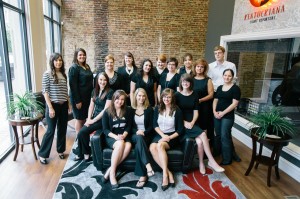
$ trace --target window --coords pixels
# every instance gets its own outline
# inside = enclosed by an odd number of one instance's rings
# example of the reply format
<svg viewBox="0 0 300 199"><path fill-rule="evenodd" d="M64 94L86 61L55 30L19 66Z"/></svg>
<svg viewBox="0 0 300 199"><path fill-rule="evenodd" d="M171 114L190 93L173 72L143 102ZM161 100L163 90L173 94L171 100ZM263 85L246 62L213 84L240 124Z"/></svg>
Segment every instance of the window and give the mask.
<svg viewBox="0 0 300 199"><path fill-rule="evenodd" d="M60 10L60 6L52 0L43 0L43 4L44 22L45 26L46 42L46 53L47 59L48 61L50 56L53 52L57 52L61 53L61 27Z"/></svg>
<svg viewBox="0 0 300 199"><path fill-rule="evenodd" d="M31 86L29 57L27 39L26 40L27 34L25 20L24 5L24 1L14 0L5 0L0 2L0 25L1 29L0 34L0 108L1 112L0 117L0 157L13 145L13 135L6 119L6 113L9 96L13 93L23 93L28 90L31 90Z"/></svg>

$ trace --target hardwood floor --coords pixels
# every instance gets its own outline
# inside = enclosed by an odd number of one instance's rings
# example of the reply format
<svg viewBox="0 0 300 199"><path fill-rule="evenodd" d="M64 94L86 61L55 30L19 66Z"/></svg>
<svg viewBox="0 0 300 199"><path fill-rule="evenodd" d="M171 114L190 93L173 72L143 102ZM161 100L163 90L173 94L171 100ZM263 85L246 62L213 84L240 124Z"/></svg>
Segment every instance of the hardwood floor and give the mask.
<svg viewBox="0 0 300 199"><path fill-rule="evenodd" d="M20 152L15 163L12 159L13 159L14 152L9 155L0 165L0 199L9 199L16 198L21 199L25 198L38 199L48 199L52 198L67 159L62 160L58 158L55 148L55 144L54 142L48 165L42 165L37 161L34 158L31 147L28 145L24 147L24 153ZM300 184L284 173L280 172L280 180L277 181L273 169L271 180L271 188L266 185L267 167L262 165L257 170L253 169L248 177L243 175L248 167L251 155L251 151L247 147L237 140L234 140L235 145L238 152L242 159L240 163L235 162L231 165L225 167L225 173L229 178L246 197L255 199L259 198L283 198L283 196L297 195L300 196ZM69 154L76 136L74 131L72 131L67 133L67 147L66 154ZM44 132L42 127L40 127L40 141Z"/></svg>

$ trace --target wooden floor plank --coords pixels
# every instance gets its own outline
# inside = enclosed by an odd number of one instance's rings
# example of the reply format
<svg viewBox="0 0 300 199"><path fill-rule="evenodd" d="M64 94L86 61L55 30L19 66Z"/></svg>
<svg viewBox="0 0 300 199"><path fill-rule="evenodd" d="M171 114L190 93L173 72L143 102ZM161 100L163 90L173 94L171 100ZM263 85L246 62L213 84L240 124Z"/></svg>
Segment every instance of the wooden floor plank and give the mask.
<svg viewBox="0 0 300 199"><path fill-rule="evenodd" d="M67 159L62 160L58 158L55 148L55 142L52 148L48 165L42 165L34 159L30 145L24 147L24 152L19 154L16 162L12 161L14 152L9 155L0 165L0 198L3 199L19 198L44 199L51 199L56 188L58 182L60 178ZM240 163L235 162L231 165L225 167L225 173L229 178L246 197L251 199L266 198L278 199L290 195L296 195L300 196L300 184L282 171L280 171L281 180L277 180L273 169L272 173L271 182L271 187L267 187L267 167L262 165L255 171L254 167L249 176L245 176L244 174L248 167L251 156L251 150L237 140L234 140L235 145L238 152L242 159ZM66 153L69 154L74 142L76 136L74 131L67 133L67 148ZM44 130L40 126L40 137L42 138Z"/></svg>

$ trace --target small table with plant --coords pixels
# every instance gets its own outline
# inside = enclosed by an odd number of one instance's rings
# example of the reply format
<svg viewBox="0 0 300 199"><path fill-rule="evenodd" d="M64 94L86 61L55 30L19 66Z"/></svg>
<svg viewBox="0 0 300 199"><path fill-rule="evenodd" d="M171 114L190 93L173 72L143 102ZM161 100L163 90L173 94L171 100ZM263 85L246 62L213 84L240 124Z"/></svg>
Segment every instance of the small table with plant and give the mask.
<svg viewBox="0 0 300 199"><path fill-rule="evenodd" d="M283 147L288 145L292 138L295 134L295 127L293 123L287 118L281 116L281 107L270 107L270 108L260 113L250 116L250 120L253 124L250 131L252 140L252 157L248 168L245 174L247 177L251 171L256 161L255 169L257 169L259 164L263 164L268 166L267 184L270 188L270 182L271 172L273 165L275 168L275 172L277 179L280 179L278 167L279 160L281 152ZM262 154L264 144L272 147L272 152L270 157L264 156ZM257 143L261 144L260 145L258 154L256 154L257 150Z"/></svg>
<svg viewBox="0 0 300 199"><path fill-rule="evenodd" d="M35 117L37 118L23 119L16 120L14 119L9 119L9 122L12 127L14 132L15 142L15 154L13 159L15 162L18 155L19 147L21 144L21 152L23 152L23 146L27 144L31 144L35 159L37 160L37 157L34 144L36 142L39 149L40 147L40 145L38 137L38 132L39 122L41 117ZM23 126L31 126L31 136L24 136ZM20 133L18 133L18 127L21 129Z"/></svg>
<svg viewBox="0 0 300 199"><path fill-rule="evenodd" d="M27 92L22 95L18 94L14 94L10 96L9 106L8 113L8 119L9 123L12 127L14 132L15 142L15 149L14 162L18 155L19 147L21 144L21 150L23 153L23 146L27 144L31 144L35 159L37 160L37 156L35 151L35 147L34 143L36 142L38 147L40 148L40 145L38 137L38 133L39 121L43 117L44 107L42 103L37 100L35 94L31 92ZM23 126L31 126L31 136L24 136ZM18 126L20 129L20 133L18 133Z"/></svg>

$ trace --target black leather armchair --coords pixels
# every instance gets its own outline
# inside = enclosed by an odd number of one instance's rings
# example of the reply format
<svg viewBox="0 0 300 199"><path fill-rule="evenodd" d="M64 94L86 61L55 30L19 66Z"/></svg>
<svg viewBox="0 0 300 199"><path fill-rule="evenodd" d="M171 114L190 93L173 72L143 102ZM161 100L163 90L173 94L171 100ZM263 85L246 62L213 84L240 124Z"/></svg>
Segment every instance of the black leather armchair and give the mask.
<svg viewBox="0 0 300 199"><path fill-rule="evenodd" d="M177 148L167 151L168 157L168 166L171 171L182 171L182 173L186 173L192 168L193 160L196 148L195 140L190 138L186 138ZM108 148L105 143L105 137L104 133L95 132L91 139L91 145L93 157L93 162L95 167L99 170L104 171L110 166L111 160L112 149ZM118 169L130 171L134 171L136 161L135 156L135 152L133 148L128 156L118 167ZM152 164L154 170L159 171L161 170L159 166L152 160L151 164Z"/></svg>

